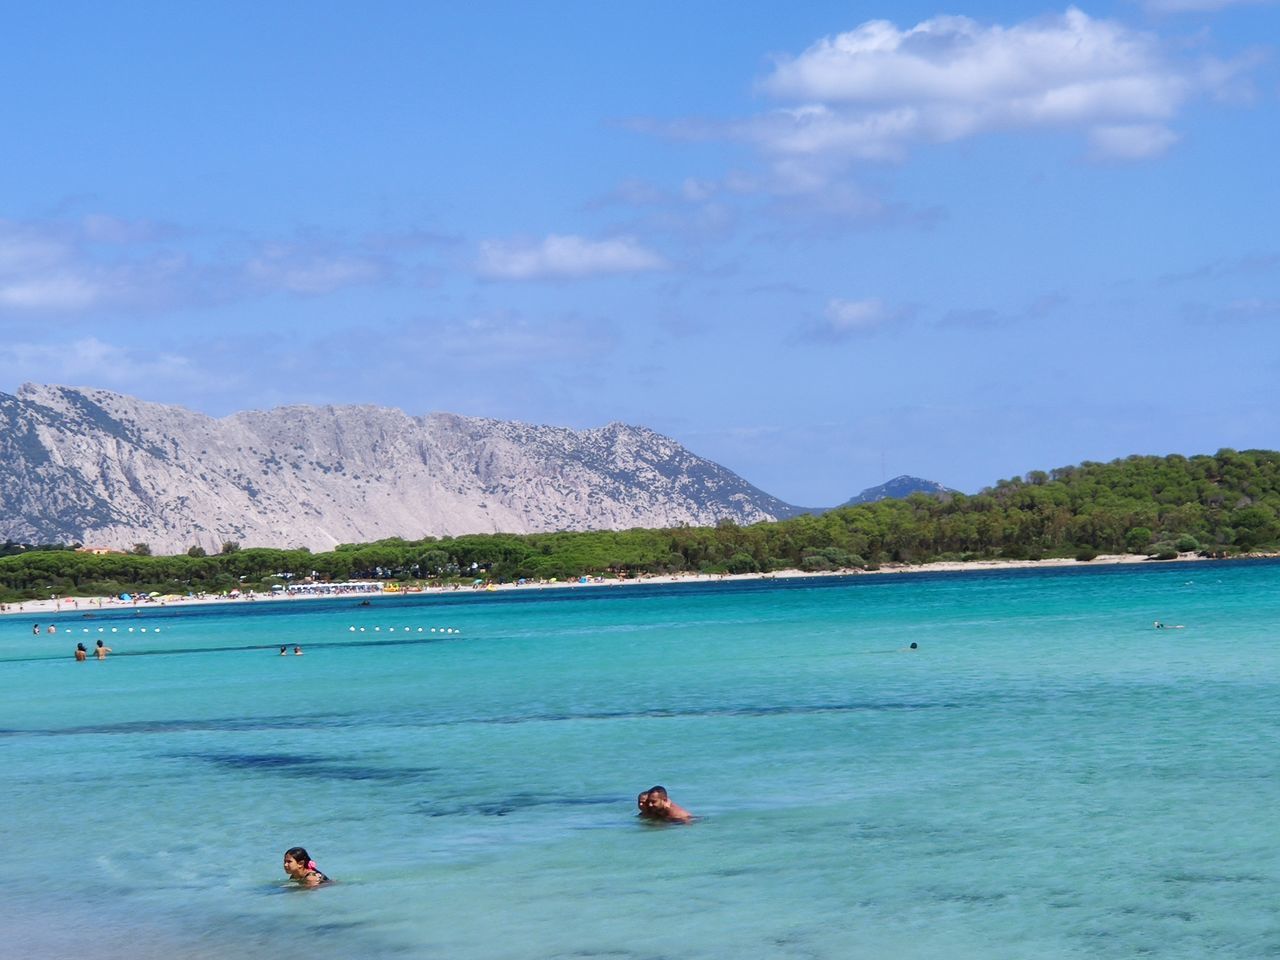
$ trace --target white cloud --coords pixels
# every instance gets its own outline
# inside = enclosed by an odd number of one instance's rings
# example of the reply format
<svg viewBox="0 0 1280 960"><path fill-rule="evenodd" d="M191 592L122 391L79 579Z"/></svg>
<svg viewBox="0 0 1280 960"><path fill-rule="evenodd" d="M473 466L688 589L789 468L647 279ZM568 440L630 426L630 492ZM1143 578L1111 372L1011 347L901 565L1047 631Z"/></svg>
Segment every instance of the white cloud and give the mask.
<svg viewBox="0 0 1280 960"><path fill-rule="evenodd" d="M552 235L538 242L519 242L487 241L481 244L478 271L484 277L509 280L574 279L599 275L643 272L663 269L668 265L659 255L647 249L631 238L622 237L593 241L574 235Z"/></svg>
<svg viewBox="0 0 1280 960"><path fill-rule="evenodd" d="M1177 140L1168 125L1191 96L1226 82L1239 71L1198 69L1172 60L1155 36L1070 8L1063 14L1008 26L984 25L966 17L940 16L903 30L886 21L870 21L849 32L822 39L794 58L782 58L760 86L771 96L797 104L748 121L734 131L776 157L832 157L853 160L895 159L918 143L943 143L998 130L1079 130L1087 134L1098 154L1132 159L1160 153Z"/></svg>

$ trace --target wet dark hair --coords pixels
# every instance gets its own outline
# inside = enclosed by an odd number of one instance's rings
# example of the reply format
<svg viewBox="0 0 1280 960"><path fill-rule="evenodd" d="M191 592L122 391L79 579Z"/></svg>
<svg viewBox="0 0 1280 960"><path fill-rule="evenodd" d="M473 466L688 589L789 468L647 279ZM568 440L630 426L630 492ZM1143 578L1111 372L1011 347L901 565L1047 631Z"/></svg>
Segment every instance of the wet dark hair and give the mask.
<svg viewBox="0 0 1280 960"><path fill-rule="evenodd" d="M75 648L79 651L85 651L86 649L83 644L84 643L77 643L77 648Z"/></svg>
<svg viewBox="0 0 1280 960"><path fill-rule="evenodd" d="M290 857L298 863L304 866L308 865L312 859L304 847L292 847L285 851L285 856Z"/></svg>
<svg viewBox="0 0 1280 960"><path fill-rule="evenodd" d="M918 646L917 642L912 642L910 645L910 649L916 649L919 647Z"/></svg>
<svg viewBox="0 0 1280 960"><path fill-rule="evenodd" d="M652 795L656 794L664 799L669 796L665 787L659 785L655 785L648 790L645 794Z"/></svg>
<svg viewBox="0 0 1280 960"><path fill-rule="evenodd" d="M102 642L100 639L98 642L98 646L102 646Z"/></svg>

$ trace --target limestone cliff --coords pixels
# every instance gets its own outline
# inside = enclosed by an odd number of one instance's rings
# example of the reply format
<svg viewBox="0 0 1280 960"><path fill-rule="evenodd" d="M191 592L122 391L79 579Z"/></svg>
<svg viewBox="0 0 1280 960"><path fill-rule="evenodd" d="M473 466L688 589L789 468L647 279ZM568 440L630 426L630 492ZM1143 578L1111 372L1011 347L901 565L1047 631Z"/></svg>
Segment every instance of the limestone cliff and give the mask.
<svg viewBox="0 0 1280 960"><path fill-rule="evenodd" d="M370 406L285 407L215 418L102 390L26 384L13 396L0 393L0 538L31 542L73 542L122 548L146 541L155 553L177 553L197 544L213 552L230 539L247 546L330 548L338 543L400 537L713 524L726 518L742 524L788 516L799 511L649 429L616 423L582 431L437 413L421 416Z"/></svg>

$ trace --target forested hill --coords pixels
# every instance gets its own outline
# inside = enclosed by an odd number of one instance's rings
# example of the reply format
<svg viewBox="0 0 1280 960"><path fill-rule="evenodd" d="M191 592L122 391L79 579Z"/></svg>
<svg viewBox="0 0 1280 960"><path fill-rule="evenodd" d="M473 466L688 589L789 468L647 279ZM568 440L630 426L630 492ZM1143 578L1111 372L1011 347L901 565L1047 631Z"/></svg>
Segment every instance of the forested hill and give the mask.
<svg viewBox="0 0 1280 960"><path fill-rule="evenodd" d="M1062 554L1074 548L1092 548L1100 552L1159 552L1175 545L1179 550L1247 551L1276 545L1280 535L1280 453L1264 450L1223 450L1212 456L1135 456L1107 463L1090 462L1002 481L973 497L958 495L934 502L911 501L913 517L923 537L911 549L928 555L960 552L1007 553L1009 549Z"/></svg>
<svg viewBox="0 0 1280 960"><path fill-rule="evenodd" d="M624 576L689 571L742 573L796 568L826 570L869 568L887 562L921 563L947 559L1074 557L1086 561L1098 554L1126 552L1167 559L1189 550L1215 556L1280 548L1280 452L1223 450L1212 456L1133 457L1108 463L1087 463L1002 481L977 495L923 495L840 508L821 514L743 526L725 520L716 526L612 531L480 535L341 546L330 552L224 547L222 554L207 557L196 547L187 556L161 557L133 554L92 556L66 549L38 549L0 558L0 599L67 594L111 594L126 588L182 593L275 585L309 579L487 580L588 575Z"/></svg>

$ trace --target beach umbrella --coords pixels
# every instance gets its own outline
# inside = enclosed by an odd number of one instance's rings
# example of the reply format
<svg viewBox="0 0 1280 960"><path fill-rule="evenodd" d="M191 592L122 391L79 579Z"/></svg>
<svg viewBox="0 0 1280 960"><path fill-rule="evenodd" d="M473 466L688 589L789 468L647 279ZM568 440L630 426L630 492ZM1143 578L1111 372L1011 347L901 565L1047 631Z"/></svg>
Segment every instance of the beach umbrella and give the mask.
<svg viewBox="0 0 1280 960"><path fill-rule="evenodd" d="M121 593L118 598L123 601L129 601L133 598L129 593Z"/></svg>

